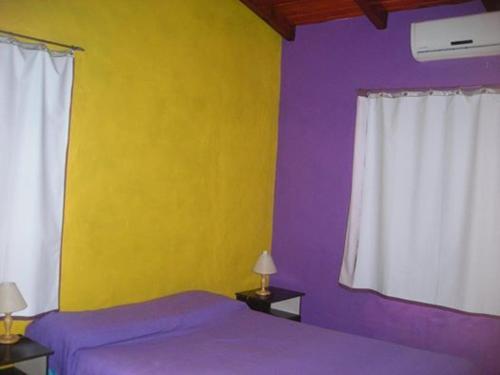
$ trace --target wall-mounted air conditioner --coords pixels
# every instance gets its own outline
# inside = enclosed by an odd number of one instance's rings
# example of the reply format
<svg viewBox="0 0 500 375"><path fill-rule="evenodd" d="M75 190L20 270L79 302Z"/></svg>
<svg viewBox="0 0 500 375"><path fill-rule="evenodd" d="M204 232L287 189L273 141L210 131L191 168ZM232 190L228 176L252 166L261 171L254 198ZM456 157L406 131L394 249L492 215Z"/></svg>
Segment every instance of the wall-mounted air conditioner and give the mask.
<svg viewBox="0 0 500 375"><path fill-rule="evenodd" d="M411 28L411 47L413 56L416 60L421 61L474 57L496 55L500 55L500 11L474 15L430 21L416 23L412 23Z"/></svg>

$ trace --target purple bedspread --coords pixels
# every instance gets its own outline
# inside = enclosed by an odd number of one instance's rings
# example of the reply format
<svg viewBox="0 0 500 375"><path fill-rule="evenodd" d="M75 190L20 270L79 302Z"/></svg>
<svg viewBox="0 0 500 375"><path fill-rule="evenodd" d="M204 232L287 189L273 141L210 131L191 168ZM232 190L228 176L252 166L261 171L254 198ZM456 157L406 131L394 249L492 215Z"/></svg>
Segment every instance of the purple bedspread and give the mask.
<svg viewBox="0 0 500 375"><path fill-rule="evenodd" d="M285 320L249 310L243 304L224 297L205 292L188 292L140 304L136 304L91 312L71 313L51 313L37 320L28 327L28 336L54 349L55 353L50 362L50 367L59 375L234 374L337 374L341 375L360 374L385 375L476 375L482 373L470 363L462 359L329 330Z"/></svg>

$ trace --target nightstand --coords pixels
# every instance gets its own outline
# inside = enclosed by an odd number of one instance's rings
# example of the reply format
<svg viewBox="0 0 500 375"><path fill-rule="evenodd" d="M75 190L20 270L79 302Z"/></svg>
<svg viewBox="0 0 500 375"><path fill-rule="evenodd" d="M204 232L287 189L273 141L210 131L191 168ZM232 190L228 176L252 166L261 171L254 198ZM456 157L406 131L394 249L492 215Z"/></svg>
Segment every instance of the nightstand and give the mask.
<svg viewBox="0 0 500 375"><path fill-rule="evenodd" d="M48 372L48 358L53 352L51 349L47 348L28 338L23 336L18 343L9 345L0 344L0 367L5 366L14 365L14 367L10 367L0 370L0 375L20 375L24 374L33 375L46 375Z"/></svg>
<svg viewBox="0 0 500 375"><path fill-rule="evenodd" d="M301 307L301 299L305 294L305 293L269 286L269 290L271 295L263 297L256 294L255 292L260 289L255 289L236 293L237 300L245 302L251 309L269 314L275 316L300 322L301 320L301 315L300 311Z"/></svg>

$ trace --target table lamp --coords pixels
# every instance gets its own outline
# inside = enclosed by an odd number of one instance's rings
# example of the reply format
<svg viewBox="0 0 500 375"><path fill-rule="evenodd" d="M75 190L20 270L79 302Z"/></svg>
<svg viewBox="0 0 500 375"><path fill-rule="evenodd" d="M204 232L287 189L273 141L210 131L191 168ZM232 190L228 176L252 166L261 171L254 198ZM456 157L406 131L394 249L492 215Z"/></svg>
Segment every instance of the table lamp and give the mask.
<svg viewBox="0 0 500 375"><path fill-rule="evenodd" d="M259 257L253 269L254 272L261 275L261 286L260 290L256 291L256 294L260 296L268 296L272 293L266 288L266 278L268 275L276 273L277 271L276 267L271 256L268 251L263 251Z"/></svg>
<svg viewBox="0 0 500 375"><path fill-rule="evenodd" d="M14 282L2 282L0 285L0 312L5 314L4 320L5 334L0 336L0 344L14 344L21 338L15 334L11 334L12 320L11 313L26 309L27 304L18 289Z"/></svg>

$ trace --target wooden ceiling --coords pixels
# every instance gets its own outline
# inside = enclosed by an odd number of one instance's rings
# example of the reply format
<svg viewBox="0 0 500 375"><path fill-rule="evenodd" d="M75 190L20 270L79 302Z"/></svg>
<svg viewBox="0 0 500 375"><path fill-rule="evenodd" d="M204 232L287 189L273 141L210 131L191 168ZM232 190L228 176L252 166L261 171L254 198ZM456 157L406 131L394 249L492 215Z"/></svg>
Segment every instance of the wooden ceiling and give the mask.
<svg viewBox="0 0 500 375"><path fill-rule="evenodd" d="M294 40L296 26L365 15L377 29L386 29L388 14L390 12L442 5L463 3L472 0L240 0L286 39L290 41ZM500 10L500 0L481 0L487 11Z"/></svg>

